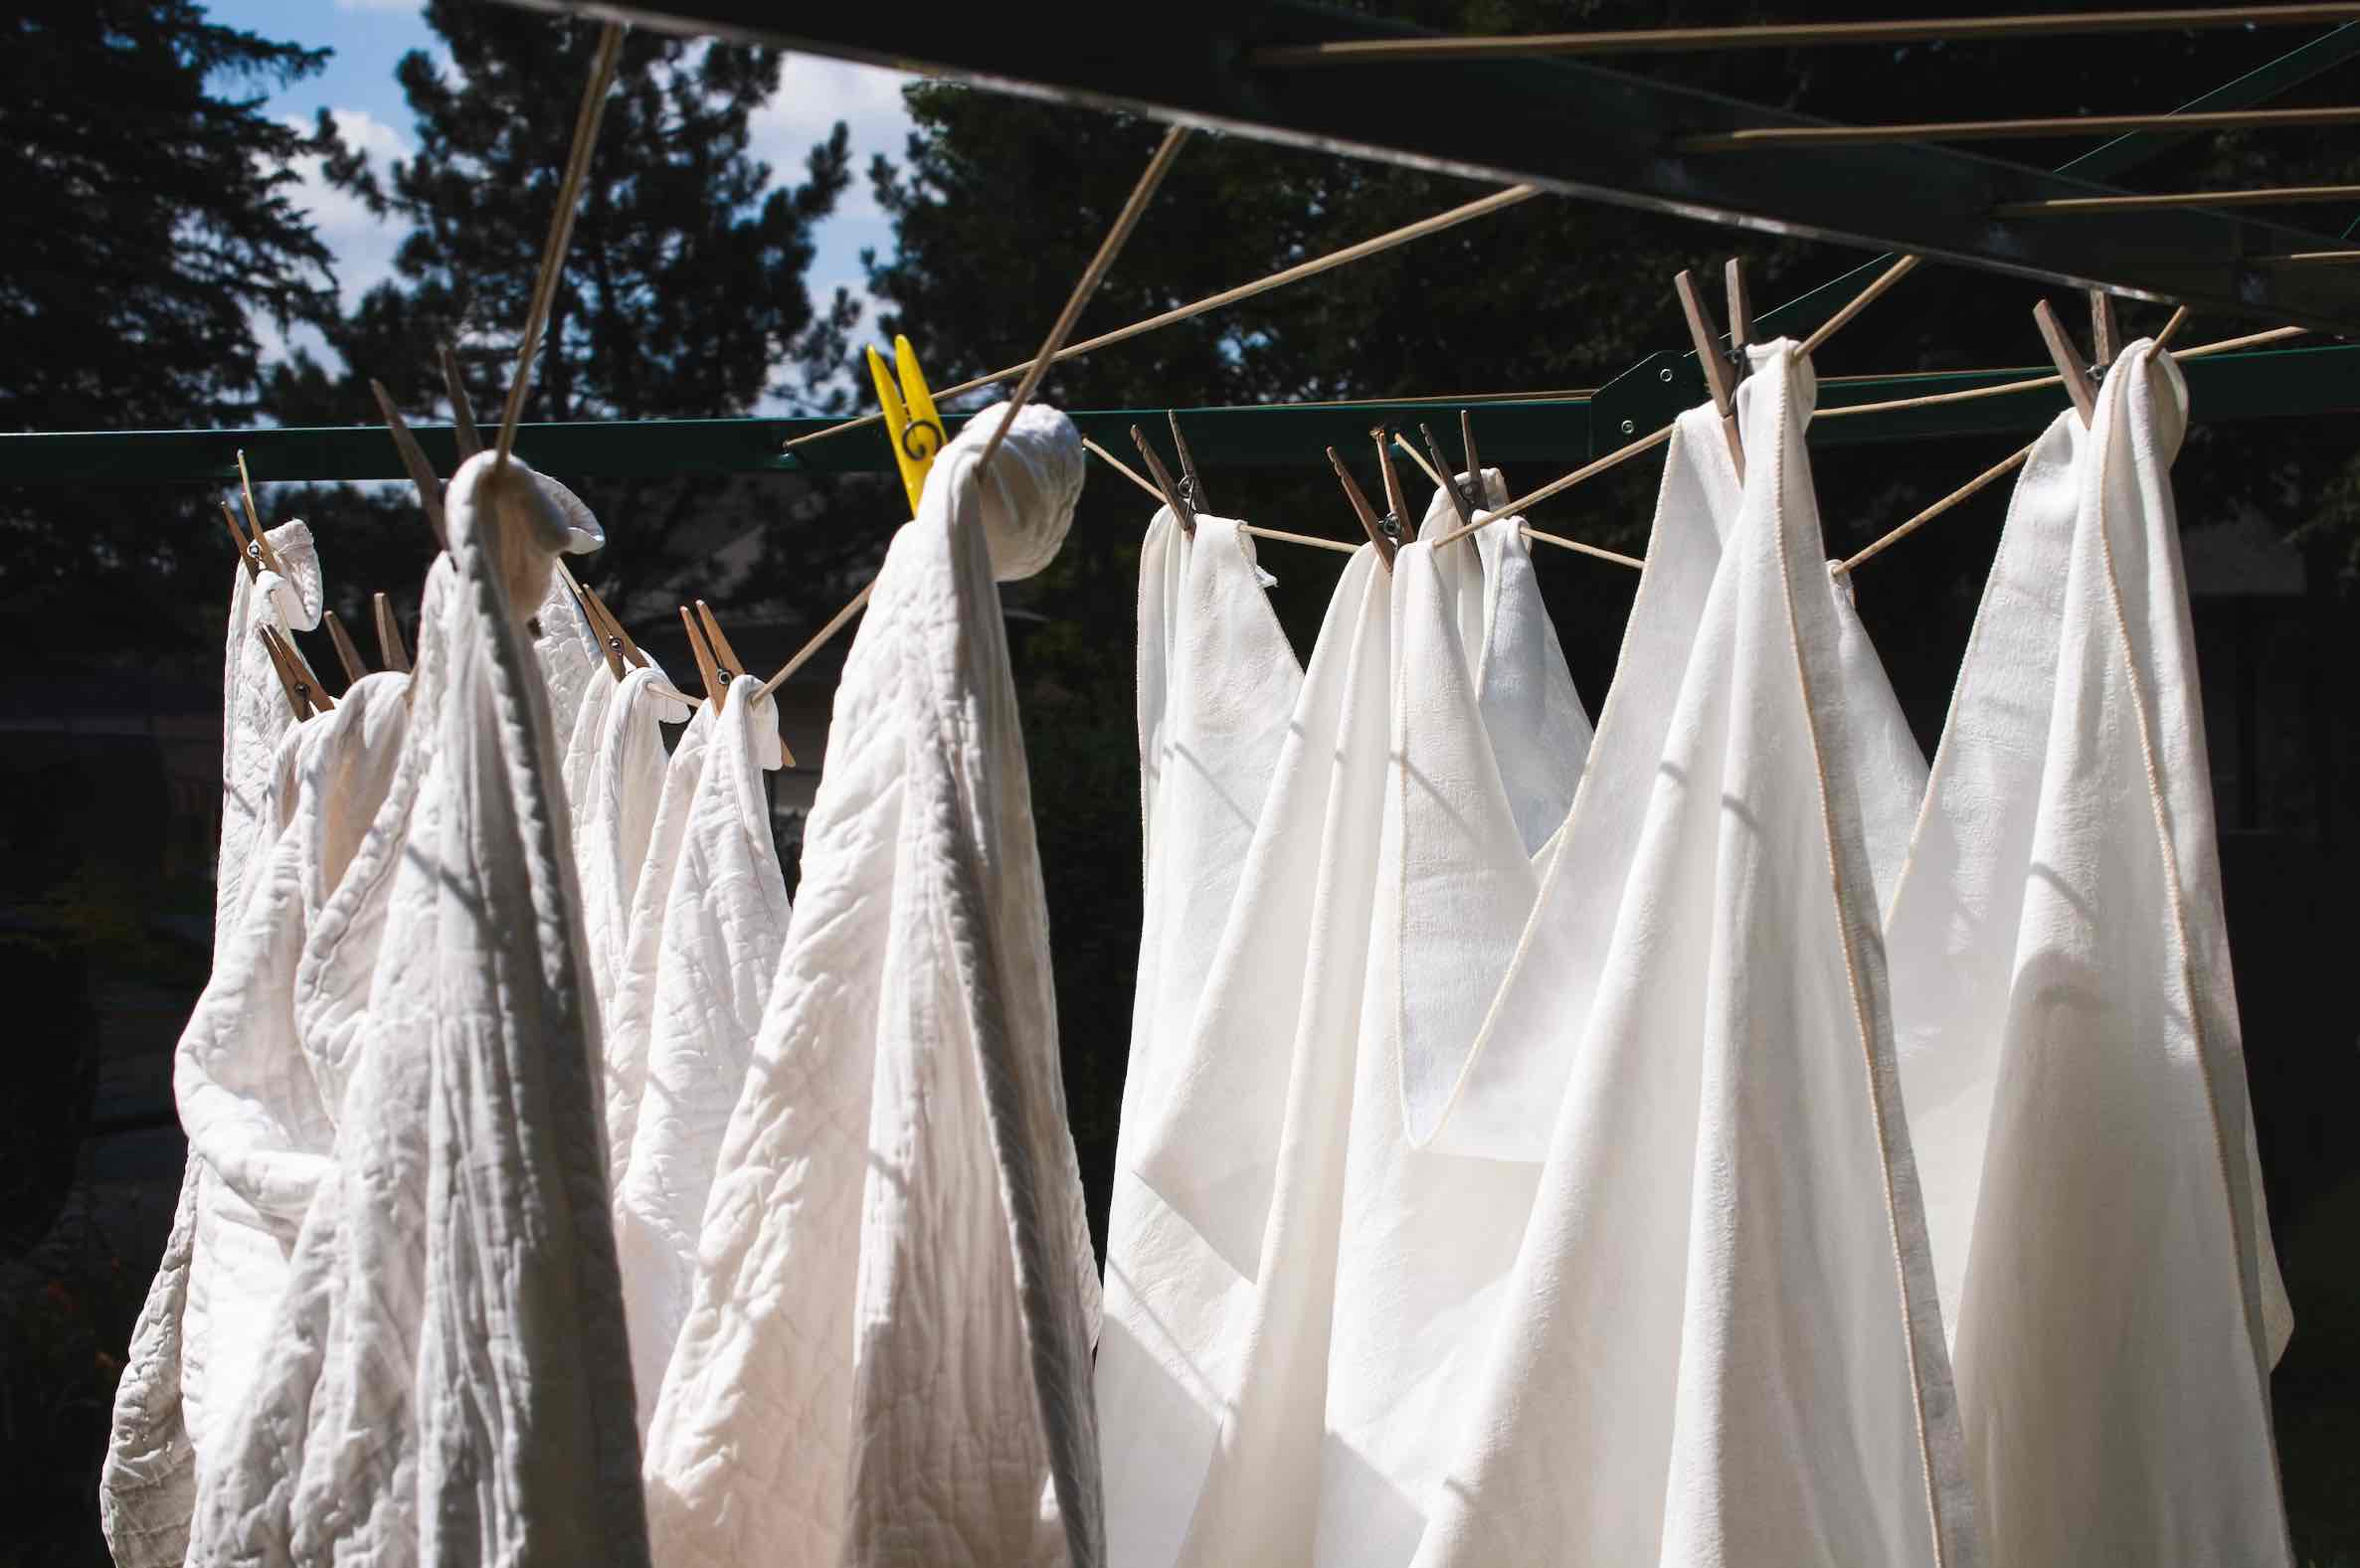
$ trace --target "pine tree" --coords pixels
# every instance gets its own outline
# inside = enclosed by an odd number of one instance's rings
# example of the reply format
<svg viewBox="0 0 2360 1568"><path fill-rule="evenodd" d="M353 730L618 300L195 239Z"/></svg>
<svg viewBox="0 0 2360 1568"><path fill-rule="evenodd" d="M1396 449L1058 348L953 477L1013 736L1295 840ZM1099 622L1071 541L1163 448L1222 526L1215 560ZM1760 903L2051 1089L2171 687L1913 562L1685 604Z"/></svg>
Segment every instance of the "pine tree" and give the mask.
<svg viewBox="0 0 2360 1568"><path fill-rule="evenodd" d="M0 96L0 204L11 220L0 270L0 429L56 431L215 426L249 419L261 373L257 318L284 327L333 313L330 258L290 195L298 157L345 158L330 125L307 132L269 117L258 88L317 72L326 55L213 23L189 0L31 0L0 21L8 82ZM27 489L0 491L0 524L21 546L0 558L0 591L21 633L62 584L89 597L81 626L174 624L183 568L217 582L227 562L217 520L206 530L188 492Z"/></svg>
<svg viewBox="0 0 2360 1568"><path fill-rule="evenodd" d="M800 183L772 186L772 171L750 153L752 115L779 87L781 56L774 50L690 41L638 29L627 34L523 416L527 421L719 417L750 414L766 395L803 389L802 365L833 373L853 306L842 296L817 309L805 288L815 225L828 215L850 179L844 126L810 151ZM508 385L599 28L512 7L435 0L425 15L449 52L449 69L425 51L404 56L395 72L416 121L418 151L385 171L347 164L342 183L387 220L408 226L391 280L374 287L325 336L345 368L338 376L299 356L272 376L272 412L289 423L376 423L368 379L380 380L412 418L434 415L445 402L436 345L454 344L479 418L495 419ZM613 482L577 485L608 525L610 546L593 559L597 579L644 595L710 558L715 542L698 524L725 487L714 483ZM388 548L415 559L419 536L413 511Z"/></svg>

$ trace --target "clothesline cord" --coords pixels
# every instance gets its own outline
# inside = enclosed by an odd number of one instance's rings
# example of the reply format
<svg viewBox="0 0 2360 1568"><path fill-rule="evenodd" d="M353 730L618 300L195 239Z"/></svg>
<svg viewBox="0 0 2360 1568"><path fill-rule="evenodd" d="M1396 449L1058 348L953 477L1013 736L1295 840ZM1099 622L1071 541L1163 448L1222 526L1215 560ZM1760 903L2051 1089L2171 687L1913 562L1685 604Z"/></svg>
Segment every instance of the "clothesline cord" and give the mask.
<svg viewBox="0 0 2360 1568"><path fill-rule="evenodd" d="M1058 363L1200 315L1374 255L1531 199L1541 193L1538 187L1519 184L1265 276L1174 308L1126 326L1061 348L1051 362ZM939 402L1023 375L1028 366L1019 364L982 375L936 392ZM871 413L784 442L784 450L882 422L882 413Z"/></svg>
<svg viewBox="0 0 2360 1568"><path fill-rule="evenodd" d="M1240 530L1256 537L1277 540L1347 554L1355 553L1358 547L1347 542L1241 523ZM1101 444L1084 436L1083 445L1161 505L1164 501L1163 493L1156 485L1123 462Z"/></svg>
<svg viewBox="0 0 2360 1568"><path fill-rule="evenodd" d="M507 463L532 378L532 368L540 337L550 313L579 205L579 196L618 64L624 29L620 23L607 22L602 29L591 79L585 89L519 348L517 366L506 398L496 443L497 464Z"/></svg>
<svg viewBox="0 0 2360 1568"><path fill-rule="evenodd" d="M1847 574L2026 462L2037 444L2037 439L1977 475L1840 563L1841 570ZM2309 329L2289 326L2218 341L2177 352L2178 359L2202 358L2298 335ZM2157 336L2158 346L2165 346L2187 316L2184 306ZM2062 378L2053 375L2036 384L2057 385ZM2010 390L2020 390L2037 383L2023 383Z"/></svg>
<svg viewBox="0 0 2360 1568"><path fill-rule="evenodd" d="M1169 129L1080 279L1076 283L1036 357L1029 364L998 425L987 442L978 464L978 472L988 467L1018 414L1036 391L1045 372L1069 338L1081 312L1100 285L1190 132L1188 126L1175 125Z"/></svg>
<svg viewBox="0 0 2360 1568"><path fill-rule="evenodd" d="M978 473L988 464L1072 328L1079 315L1121 250L1188 134L1186 127L1175 126L1169 129L1088 267L1076 284L1044 344L979 458ZM862 609L873 594L877 580L873 575L849 604L842 609L761 688L761 695L769 696Z"/></svg>

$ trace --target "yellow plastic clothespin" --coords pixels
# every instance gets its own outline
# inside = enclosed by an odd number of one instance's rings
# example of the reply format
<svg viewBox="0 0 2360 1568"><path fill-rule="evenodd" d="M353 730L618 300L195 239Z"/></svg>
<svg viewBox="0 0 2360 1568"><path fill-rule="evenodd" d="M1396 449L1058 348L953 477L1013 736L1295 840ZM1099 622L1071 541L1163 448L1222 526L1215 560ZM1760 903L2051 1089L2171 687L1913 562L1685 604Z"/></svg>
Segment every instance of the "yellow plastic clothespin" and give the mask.
<svg viewBox="0 0 2360 1568"><path fill-rule="evenodd" d="M945 441L945 431L907 335L897 335L894 341L894 368L889 372L883 354L872 345L865 350L867 363L876 389L894 453L915 516L931 464Z"/></svg>

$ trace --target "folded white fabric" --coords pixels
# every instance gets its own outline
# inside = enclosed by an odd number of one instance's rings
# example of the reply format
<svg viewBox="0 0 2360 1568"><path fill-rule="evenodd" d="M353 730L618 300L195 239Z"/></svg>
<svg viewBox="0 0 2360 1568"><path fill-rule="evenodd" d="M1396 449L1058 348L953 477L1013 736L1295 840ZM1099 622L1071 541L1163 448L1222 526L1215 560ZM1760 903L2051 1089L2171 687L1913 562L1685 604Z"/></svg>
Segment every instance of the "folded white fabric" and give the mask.
<svg viewBox="0 0 2360 1568"><path fill-rule="evenodd" d="M439 637L423 634L412 738L425 769L393 867L388 923L402 939L382 945L331 1174L307 1214L274 1332L281 1347L236 1420L235 1452L205 1478L192 1562L645 1562L633 1402L597 1104L598 1045L545 695L518 623L540 597L566 526L523 464L484 454L462 465L448 494L455 583Z"/></svg>
<svg viewBox="0 0 2360 1568"><path fill-rule="evenodd" d="M2186 426L2186 389L2171 359L2143 340L2116 358L2087 435L2066 415L2042 438L2020 481L1956 691L1911 860L1888 922L1903 1079L1952 1336L1970 1468L1996 1563L2287 1564L2291 1561L2273 1456L2267 1376L2290 1329L2259 1179L2225 929L2192 625L2168 474Z"/></svg>
<svg viewBox="0 0 2360 1568"><path fill-rule="evenodd" d="M614 1167L617 1240L642 1426L652 1413L678 1330L687 1313L704 1207L726 1129L739 1095L771 990L791 911L771 826L763 774L784 762L776 707L756 677L738 675L719 714L701 708L691 728L702 732L693 748L686 738L666 779L658 828L669 825L679 788L680 831L664 848L669 871L659 908L634 907L656 935L651 1017L628 1158Z"/></svg>
<svg viewBox="0 0 2360 1568"><path fill-rule="evenodd" d="M185 1554L197 1476L190 1432L205 1421L204 1329L214 1293L195 1263L198 1231L214 1227L200 1215L208 1179L201 1159L188 1159L166 1248L133 1331L115 1398L99 1488L101 1528L121 1568L180 1563ZM234 568L225 645L222 827L217 856L214 949L217 959L231 943L261 846L278 825L272 794L280 743L295 721L258 632L266 623L281 633L315 627L322 608L322 581L309 528L297 519L266 531L284 571L250 576L244 564Z"/></svg>
<svg viewBox="0 0 2360 1568"><path fill-rule="evenodd" d="M555 735L570 753L570 740L582 703L599 673L606 668L605 652L565 578L552 572L551 584L532 620L533 650L545 682Z"/></svg>
<svg viewBox="0 0 2360 1568"><path fill-rule="evenodd" d="M1163 1057L1145 1094L1161 1115L1126 1130L1118 1192L1130 1187L1154 1236L1109 1290L1160 1304L1164 1318L1135 1353L1134 1388L1146 1382L1167 1449L1128 1445L1108 1490L1122 1501L1123 1563L1303 1561L1310 1549L1345 1135L1380 817L1390 631L1389 581L1372 547L1350 561L1329 607L1187 1039Z"/></svg>
<svg viewBox="0 0 2360 1568"><path fill-rule="evenodd" d="M1435 558L1494 752L1499 778L1528 853L1537 853L1563 823L1594 734L1591 720L1577 693L1540 590L1522 518L1489 520L1468 537L1477 549L1472 555L1453 544ZM1417 537L1434 541L1461 526L1445 492L1435 491ZM1486 467L1482 475L1482 505L1503 508L1511 498L1500 470ZM1474 491L1467 473L1454 475L1462 491Z"/></svg>
<svg viewBox="0 0 2360 1568"><path fill-rule="evenodd" d="M615 1018L628 967L630 922L638 883L649 864L651 835L669 770L659 724L685 721L689 714L674 700L657 695L664 673L652 663L628 668L619 681L604 671L596 672L579 714L570 758L588 759L571 780L572 838L592 984L603 1021ZM620 1055L615 1040L608 1041L602 1107L613 1101L619 1083L636 1083L643 1055L643 1038L628 1057ZM579 731L585 723L596 727L596 743L584 747Z"/></svg>
<svg viewBox="0 0 2360 1568"><path fill-rule="evenodd" d="M694 1296L647 1438L646 1494L657 1555L667 1564L991 1565L1102 1561L1099 1477L1087 1378L1096 1285L1059 1072L1043 900L1003 622L993 582L1039 570L1064 536L1083 475L1080 438L1061 414L1025 408L987 470L977 462L1003 410L981 411L935 460L916 519L896 534L836 693L821 785L809 822L799 895L745 1089L731 1120L705 1213Z"/></svg>
<svg viewBox="0 0 2360 1568"><path fill-rule="evenodd" d="M1532 1205L1551 1104L1517 1107L1533 1133L1482 1144L1447 1098L1460 1078L1524 1062L1538 1096L1562 1085L1589 988L1576 983L1575 966L1599 967L1603 952L1532 958L1553 929L1608 930L1646 807L1645 781L1657 760L1738 488L1712 409L1683 418L1668 454L1663 493L1617 675L1587 759L1611 787L1586 782L1538 869L1529 860L1504 781L1516 739L1487 723L1453 581L1477 575L1464 544L1405 546L1396 565L1393 727L1379 895L1371 924L1370 1006L1362 1016L1327 1390L1328 1460L1322 1474L1317 1561L1355 1566L1405 1562L1416 1549L1497 1324L1496 1311ZM1496 998L1519 1006L1514 1027L1539 1026L1543 1038L1484 1036ZM1517 518L1481 529L1523 542ZM1419 1119L1413 1135L1405 1088L1416 1085Z"/></svg>
<svg viewBox="0 0 2360 1568"><path fill-rule="evenodd" d="M288 819L265 850L242 913L180 1039L174 1089L193 1157L205 1167L198 1226L199 1278L209 1283L210 1310L183 1330L189 1361L206 1366L210 1395L189 1434L201 1474L271 1344L271 1328L299 1225L331 1157L338 1081L313 1061L298 1024L296 975L307 938L390 788L406 728L408 676L381 672L356 682L333 710L289 732L281 749L294 753Z"/></svg>
<svg viewBox="0 0 2360 1568"><path fill-rule="evenodd" d="M637 865L627 917L610 935L621 943L621 959L605 983L611 1002L602 1003L602 1032L605 1052L604 1115L608 1140L610 1184L618 1198L628 1178L639 1112L647 1084L647 1060L657 1007L657 981L662 968L663 925L684 839L695 811L716 716L710 704L700 704L671 750L642 856ZM637 1386L642 1428L652 1412L657 1387L652 1383ZM767 986L771 975L764 973L756 982Z"/></svg>
<svg viewBox="0 0 2360 1568"><path fill-rule="evenodd" d="M1147 1562L1170 1523L1176 1452L1201 1453L1211 1434L1205 1385L1187 1361L1202 1350L1177 1342L1202 1323L1195 1283L1205 1271L1230 1274L1133 1171L1136 1147L1161 1138L1172 1084L1185 1074L1198 1005L1304 687L1303 671L1263 590L1252 539L1235 521L1199 514L1192 536L1160 508L1141 547L1138 677L1144 867L1144 914L1132 1033L1108 1233L1104 1325L1095 1370L1111 1560Z"/></svg>
<svg viewBox="0 0 2360 1568"><path fill-rule="evenodd" d="M1978 1560L1973 1513L1895 1076L1878 923L1863 837L1856 738L1840 704L1819 704L1843 679L1802 432L1815 389L1792 342L1761 347L1739 400L1748 463L1743 509L1718 571L1651 788L1646 819L1502 1316L1502 1332L1416 1561L1423 1563L1854 1563L1961 1566Z"/></svg>

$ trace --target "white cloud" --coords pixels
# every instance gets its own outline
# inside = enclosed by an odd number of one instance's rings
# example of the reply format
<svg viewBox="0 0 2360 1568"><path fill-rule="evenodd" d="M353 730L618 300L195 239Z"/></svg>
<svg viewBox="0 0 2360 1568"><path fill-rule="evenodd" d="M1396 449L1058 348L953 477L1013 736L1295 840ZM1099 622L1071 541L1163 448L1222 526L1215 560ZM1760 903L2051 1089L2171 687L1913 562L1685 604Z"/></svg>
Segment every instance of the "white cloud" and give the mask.
<svg viewBox="0 0 2360 1568"><path fill-rule="evenodd" d="M914 78L884 69L802 54L787 55L777 92L750 117L752 153L770 165L780 183L799 181L810 146L824 139L838 119L847 123L854 179L838 208L834 221L881 223L882 217L869 190L864 170L871 155L879 152L898 158L911 122L901 100L901 87Z"/></svg>
<svg viewBox="0 0 2360 1568"><path fill-rule="evenodd" d="M803 54L788 54L783 65L779 89L750 119L751 152L771 166L776 183L799 182L810 147L825 138L839 119L847 124L852 178L833 215L818 225L815 233L816 256L806 282L816 303L822 304L842 285L866 306L866 281L859 258L864 247L890 254L893 242L890 223L875 201L865 172L871 156L880 153L898 161L911 125L900 91L914 78L888 70Z"/></svg>
<svg viewBox="0 0 2360 1568"><path fill-rule="evenodd" d="M298 157L291 166L299 181L291 195L296 205L309 216L321 240L334 259L339 294L348 307L368 288L392 275L392 261L403 234L397 223L373 215L356 197L327 183L319 156ZM347 145L366 154L382 175L387 162L410 155L410 146L400 131L361 109L340 108L329 111ZM289 120L298 129L309 130L307 122Z"/></svg>

